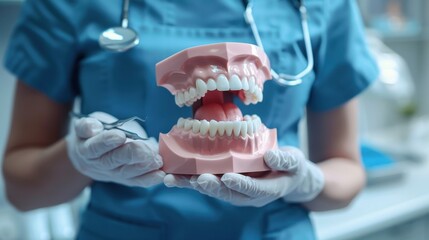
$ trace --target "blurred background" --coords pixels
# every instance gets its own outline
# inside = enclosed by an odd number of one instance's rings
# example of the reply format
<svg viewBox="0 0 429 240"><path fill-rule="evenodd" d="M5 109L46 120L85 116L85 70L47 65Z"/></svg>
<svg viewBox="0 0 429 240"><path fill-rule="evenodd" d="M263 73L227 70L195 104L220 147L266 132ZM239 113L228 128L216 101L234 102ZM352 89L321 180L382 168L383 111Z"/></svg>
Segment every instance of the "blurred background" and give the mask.
<svg viewBox="0 0 429 240"><path fill-rule="evenodd" d="M347 209L320 213L312 213L312 217L319 239L429 239L429 160L429 93L429 31L427 27L429 23L429 1L419 0L357 0L367 29L367 40L381 70L380 78L371 86L369 90L360 96L360 132L363 158L367 174L368 186ZM78 222L76 217L85 200L85 195L70 203L47 209L42 209L27 213L18 213L7 202L3 193L4 184L0 178L0 239L72 239ZM10 121L15 79L0 65L0 155L4 150ZM6 45L19 13L23 0L0 0L0 57L4 55Z"/></svg>

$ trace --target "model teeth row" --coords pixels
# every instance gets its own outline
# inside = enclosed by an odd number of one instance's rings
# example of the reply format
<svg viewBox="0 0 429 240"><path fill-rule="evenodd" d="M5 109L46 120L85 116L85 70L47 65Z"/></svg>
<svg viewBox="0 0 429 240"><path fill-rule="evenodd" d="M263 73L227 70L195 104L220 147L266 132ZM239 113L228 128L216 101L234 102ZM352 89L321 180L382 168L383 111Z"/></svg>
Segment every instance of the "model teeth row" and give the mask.
<svg viewBox="0 0 429 240"><path fill-rule="evenodd" d="M233 136L237 137L240 136L244 137L249 136L253 136L258 130L262 125L261 121L259 117L255 115L251 116L246 115L243 121L223 121L209 120L211 121L203 120L189 119L180 118L177 123L177 127L186 131L190 131L195 134L199 134L203 136L209 135L210 137L221 136Z"/></svg>
<svg viewBox="0 0 429 240"><path fill-rule="evenodd" d="M239 78L239 76L234 74L228 79L224 74L220 74L216 79L210 78L206 82L200 78L196 80L196 86L183 91L179 92L175 95L175 101L178 106L182 107L185 105L190 106L196 101L205 95L208 91L212 91L216 90L221 91L227 91L244 90L244 97L245 95L244 104L249 105L250 103L255 104L258 102L262 102L263 96L261 87L256 84L256 79L254 76Z"/></svg>

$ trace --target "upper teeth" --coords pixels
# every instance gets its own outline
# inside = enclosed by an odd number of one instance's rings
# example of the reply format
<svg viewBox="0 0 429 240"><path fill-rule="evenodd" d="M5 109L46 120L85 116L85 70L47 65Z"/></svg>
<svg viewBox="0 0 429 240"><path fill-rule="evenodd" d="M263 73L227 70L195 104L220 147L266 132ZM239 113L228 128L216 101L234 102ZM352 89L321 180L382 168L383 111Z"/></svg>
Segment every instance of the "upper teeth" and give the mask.
<svg viewBox="0 0 429 240"><path fill-rule="evenodd" d="M249 77L243 77L241 80L238 75L234 74L228 79L224 74L220 74L216 79L209 78L206 83L203 79L197 78L195 86L183 91L178 92L175 96L175 101L177 105L181 107L185 105L190 106L196 101L205 95L208 91L212 91L216 90L221 91L229 91L244 90L244 97L245 95L244 103L247 105L251 103L254 104L263 100L262 88L256 84L256 78L253 76Z"/></svg>
<svg viewBox="0 0 429 240"><path fill-rule="evenodd" d="M239 137L239 136L246 137L247 135L252 136L257 133L262 124L260 118L255 115L251 116L245 116L243 121L222 121L210 120L210 122L206 120L202 120L190 119L179 118L176 126L181 129L183 129L186 131L190 131L195 134L206 135L213 137L217 135L221 136L225 135Z"/></svg>

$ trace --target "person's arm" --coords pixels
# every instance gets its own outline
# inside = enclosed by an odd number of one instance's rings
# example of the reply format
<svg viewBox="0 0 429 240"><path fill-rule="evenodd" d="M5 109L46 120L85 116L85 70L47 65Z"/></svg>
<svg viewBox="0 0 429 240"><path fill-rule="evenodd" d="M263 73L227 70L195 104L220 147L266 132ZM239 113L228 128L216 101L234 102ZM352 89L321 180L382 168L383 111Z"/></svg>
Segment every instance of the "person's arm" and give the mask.
<svg viewBox="0 0 429 240"><path fill-rule="evenodd" d="M365 174L361 162L360 152L358 147L357 124L357 100L352 100L347 103L333 110L325 112L314 112L310 110L307 111L307 118L309 142L309 158L313 161L317 162L323 173L325 178L325 184L321 193L313 200L303 204L309 209L313 211L321 211L339 208L347 206L365 185Z"/></svg>
<svg viewBox="0 0 429 240"><path fill-rule="evenodd" d="M24 211L50 206L68 201L77 196L91 182L89 178L79 173L72 165L67 156L66 144L64 138L70 106L57 103L38 91L18 81L17 84L11 128L3 164L3 171L5 182L7 199L18 209Z"/></svg>

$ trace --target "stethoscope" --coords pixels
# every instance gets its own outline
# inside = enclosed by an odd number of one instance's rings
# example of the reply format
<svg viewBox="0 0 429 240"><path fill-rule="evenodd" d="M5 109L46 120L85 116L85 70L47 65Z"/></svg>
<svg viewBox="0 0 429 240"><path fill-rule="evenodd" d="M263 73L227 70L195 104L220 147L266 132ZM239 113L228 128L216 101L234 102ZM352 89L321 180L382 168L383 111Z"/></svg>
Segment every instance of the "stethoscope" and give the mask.
<svg viewBox="0 0 429 240"><path fill-rule="evenodd" d="M113 27L102 32L99 38L99 43L102 48L113 51L120 52L126 51L135 46L139 43L139 38L135 30L128 27L128 22L129 0L123 0L121 19L121 27ZM307 66L300 72L294 75L281 73L277 73L275 70L271 69L271 72L273 79L277 83L282 86L295 86L302 83L302 78L309 74L313 70L314 62L312 48L307 19L307 10L304 4L304 0L295 0L300 13L301 19L301 25L304 39L306 55L307 55ZM242 0L245 7L244 17L246 22L250 27L253 35L258 46L264 50L264 47L260 37L259 32L252 13L253 6L251 0Z"/></svg>

